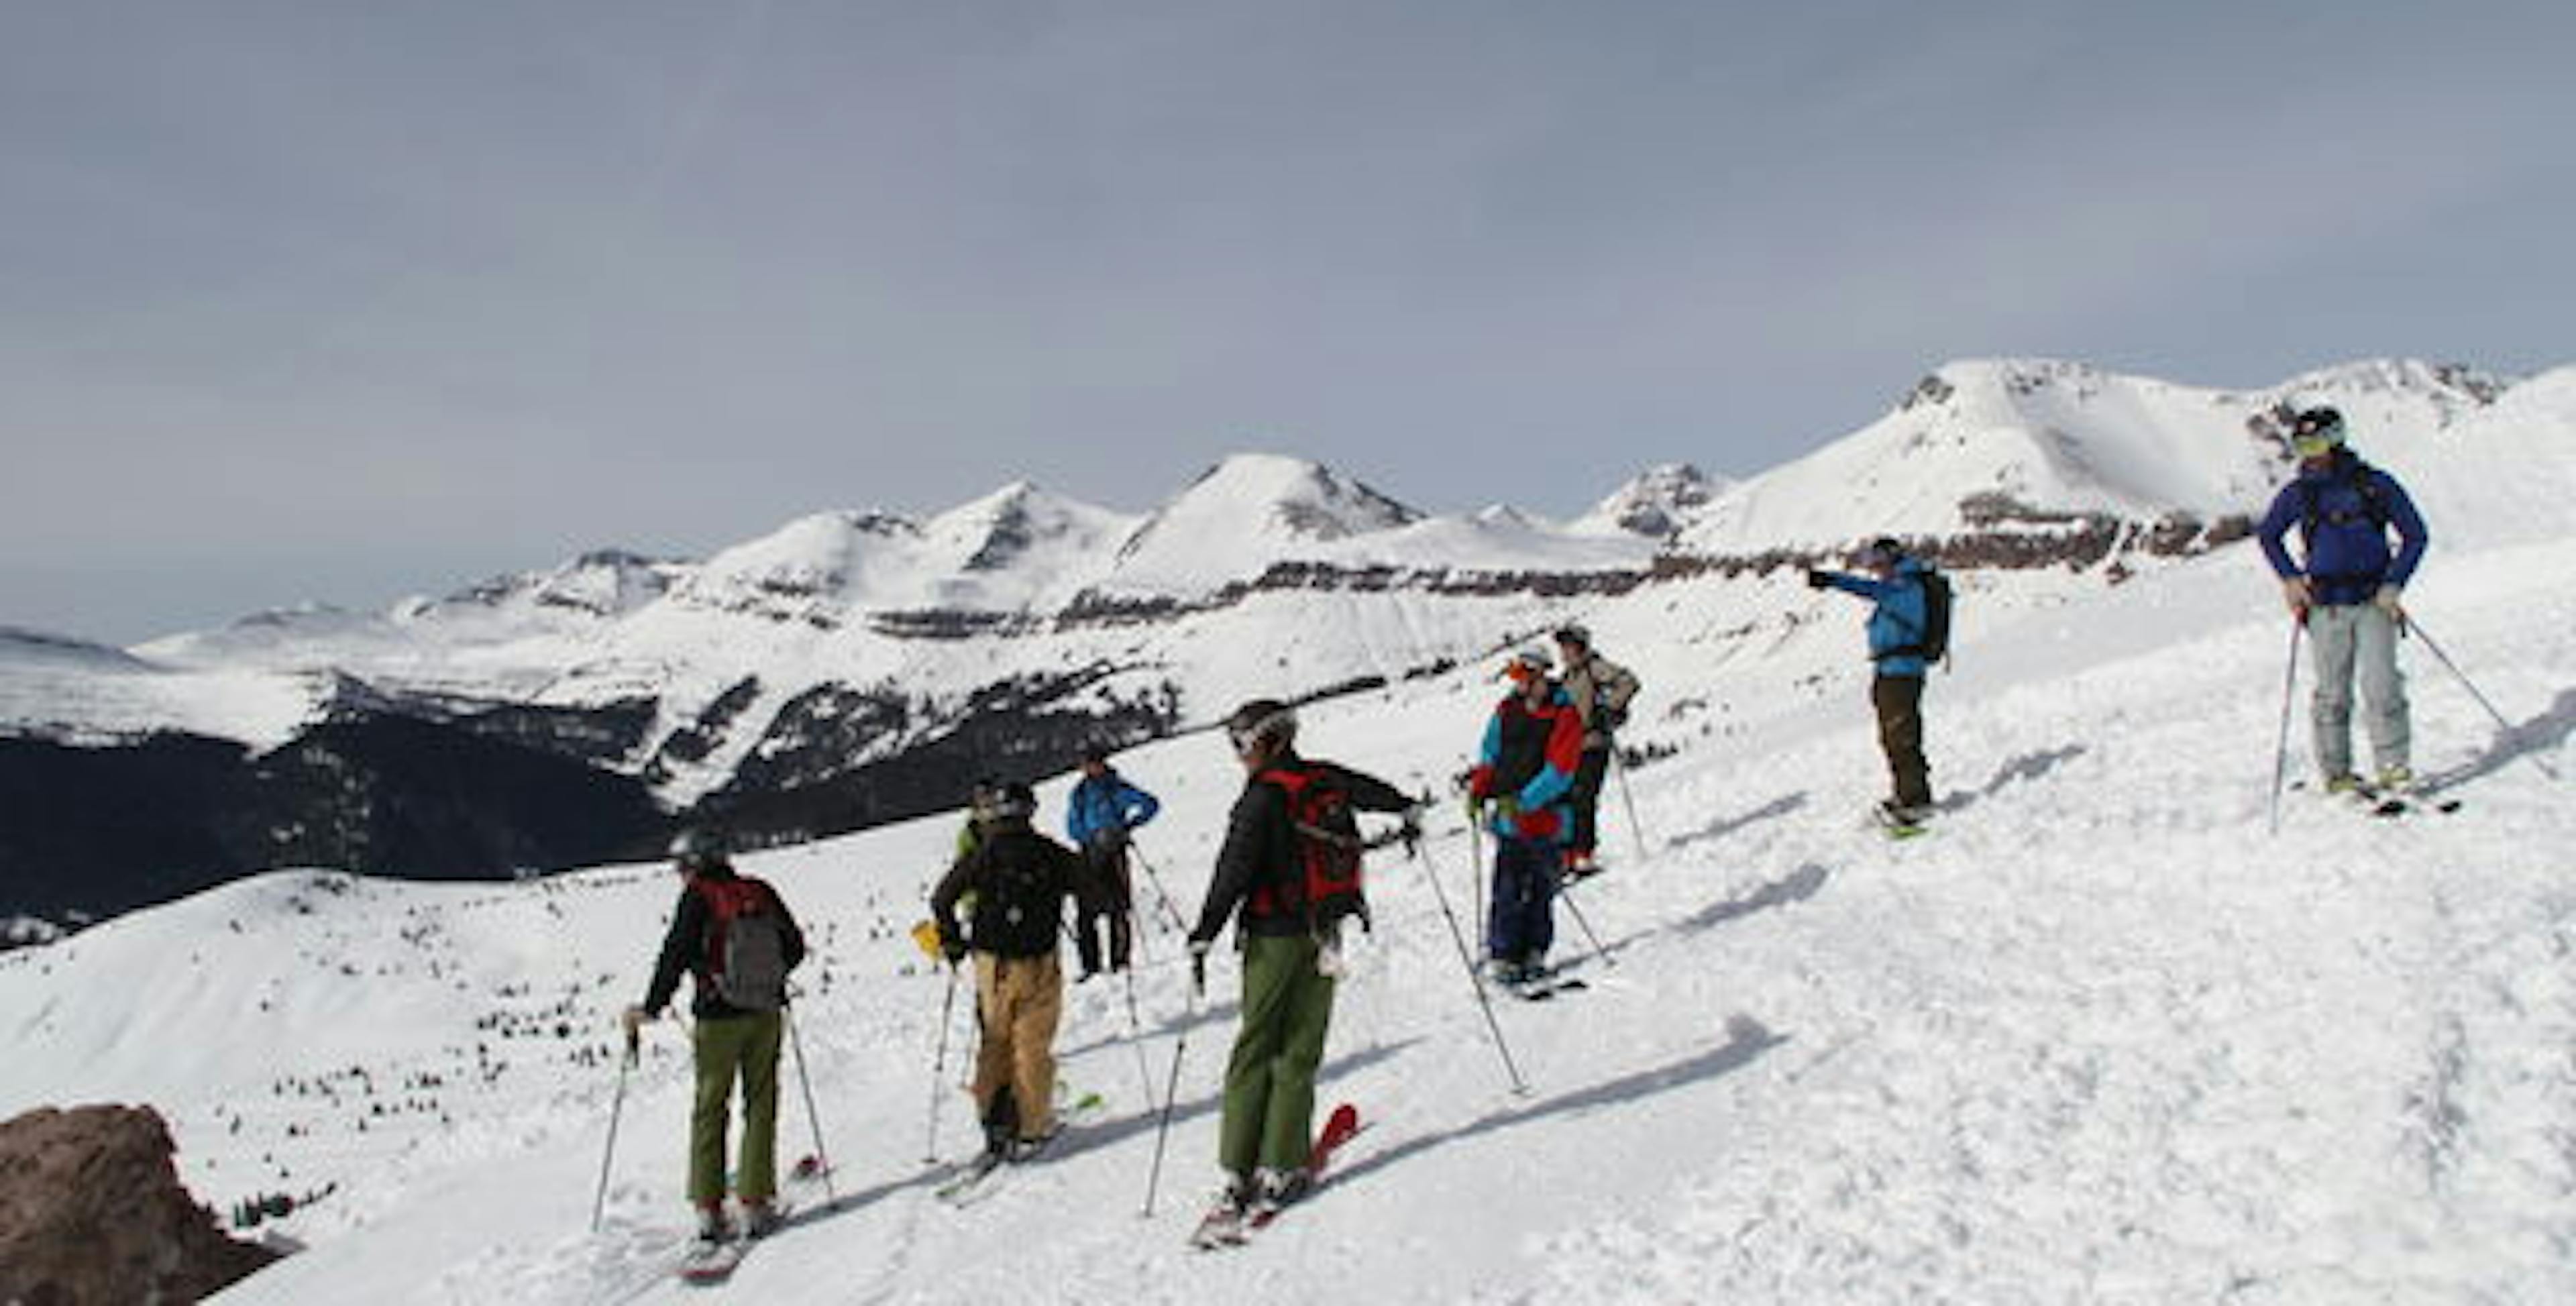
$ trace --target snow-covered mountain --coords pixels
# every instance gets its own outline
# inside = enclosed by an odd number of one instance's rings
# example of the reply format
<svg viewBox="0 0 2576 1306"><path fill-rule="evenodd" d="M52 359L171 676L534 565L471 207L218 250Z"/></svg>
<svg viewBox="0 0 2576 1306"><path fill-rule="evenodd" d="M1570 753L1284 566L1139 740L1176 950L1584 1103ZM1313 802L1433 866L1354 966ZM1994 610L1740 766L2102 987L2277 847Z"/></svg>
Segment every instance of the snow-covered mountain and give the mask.
<svg viewBox="0 0 2576 1306"><path fill-rule="evenodd" d="M230 628L66 657L0 641L0 747L134 748L175 735L219 742L239 755L191 754L187 788L246 817L190 846L206 875L295 855L345 863L325 832L380 824L392 760L423 771L437 740L466 736L489 776L511 751L575 764L631 796L796 838L938 808L974 773L1046 769L1089 739L1138 740L1207 722L1248 692L1312 695L1433 674L1586 608L1602 623L1727 660L1767 655L1817 638L1794 622L1782 573L1883 532L1904 535L1951 565L1983 614L2047 605L2232 543L2287 470L2281 416L2311 402L2342 406L2361 450L2404 476L2448 540L2509 543L2576 495L2576 370L2509 384L2464 369L2397 362L2333 367L2255 393L2198 389L2061 362L1956 362L1928 377L1885 417L1792 463L1735 483L1680 465L1648 469L1571 523L1507 507L1429 515L1331 469L1274 454L1232 456L1142 515L1086 505L1020 482L933 517L860 510L817 513L697 562L604 552L369 615L314 609L260 615ZM402 833L378 829L370 845L381 868L495 874L500 856L443 848L433 869ZM320 761L283 770L265 765L325 728L342 732ZM511 858L599 857L523 840ZM389 718L425 724L429 734L358 730ZM455 801L480 806L471 775ZM37 774L68 774L46 753Z"/></svg>
<svg viewBox="0 0 2576 1306"><path fill-rule="evenodd" d="M1070 985L1059 1043L1067 1101L1097 1095L1050 1157L957 1207L929 1191L976 1142L960 1092L972 1023L906 937L956 829L954 811L744 859L792 902L813 938L782 1093L782 1153L831 1157L833 1187L791 1186L803 1218L752 1253L730 1291L762 1303L1073 1302L2563 1301L2575 1295L2575 987L2566 962L2576 916L2562 857L2576 826L2564 778L2576 761L2576 534L2563 510L2483 460L2489 439L2565 440L2567 376L2459 423L2452 514L2476 514L2427 561L2411 606L2509 725L2410 644L2418 766L2463 809L2387 822L2298 791L2268 829L2285 628L2268 577L2240 545L2138 567L2126 583L1971 576L1955 664L1926 702L1939 817L1928 837L1890 844L1862 816L1884 782L1866 707L1857 604L1776 574L1699 569L1614 594L1460 595L1377 609L1332 590L1273 588L1129 638L1252 645L1212 694L1281 683L1271 650L1394 637L1374 614L1400 610L1460 639L1579 615L1648 686L1626 740L1639 757L1604 806L1611 872L1576 889L1553 951L1591 986L1537 1005L1494 996L1490 1027L1451 930L1474 911L1473 843L1443 801L1418 863L1390 849L1370 869L1376 929L1350 941L1321 1086L1369 1120L1325 1189L1239 1252L1193 1253L1182 1242L1211 1185L1236 964L1221 950L1202 1001L1159 897L1195 910L1241 773L1204 734L1139 743L1119 763L1165 805L1141 836L1147 921L1133 982ZM685 1033L653 1026L636 1070L619 1071L613 1014L640 994L675 891L665 870L633 863L508 884L432 885L284 868L0 957L0 1117L43 1103L148 1101L171 1122L187 1182L218 1210L268 1196L297 1202L270 1230L306 1249L230 1289L224 1303L697 1301L671 1277L689 1221L680 1193L691 1086ZM1438 788L1474 745L1495 691L1488 657L1307 705L1302 743L1410 788ZM1041 785L1042 822L1059 818L1066 781Z"/></svg>

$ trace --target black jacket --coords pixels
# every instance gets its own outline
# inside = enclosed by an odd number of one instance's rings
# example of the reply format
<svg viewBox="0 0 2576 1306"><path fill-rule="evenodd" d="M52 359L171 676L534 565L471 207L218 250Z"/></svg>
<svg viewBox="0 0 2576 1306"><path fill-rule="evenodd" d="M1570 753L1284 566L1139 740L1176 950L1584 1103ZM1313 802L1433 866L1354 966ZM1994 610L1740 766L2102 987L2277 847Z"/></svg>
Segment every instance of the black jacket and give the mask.
<svg viewBox="0 0 2576 1306"><path fill-rule="evenodd" d="M1247 776L1245 788L1232 808L1228 828L1199 920L1190 937L1195 942L1213 941L1231 916L1242 933L1267 937L1294 936L1308 931L1305 913L1290 909L1259 910L1253 892L1261 886L1287 883L1304 874L1286 792L1279 786ZM1271 764L1276 767L1318 766L1332 771L1357 811L1402 812L1413 804L1405 794L1375 777L1328 762L1309 763L1291 753Z"/></svg>
<svg viewBox="0 0 2576 1306"><path fill-rule="evenodd" d="M681 893L643 1004L644 1011L658 1016L673 997L683 972L695 978L692 1015L699 1019L732 1017L749 1014L720 999L706 973L709 956L709 935L714 923L714 907L693 881ZM806 942L783 898L770 888L769 896L776 907L786 935L785 959L791 969L806 956ZM699 872L697 878L729 881L739 878L730 869L716 868Z"/></svg>
<svg viewBox="0 0 2576 1306"><path fill-rule="evenodd" d="M966 893L974 894L973 917L962 934L973 949L1018 959L1055 954L1067 896L1075 898L1084 911L1100 910L1108 898L1089 863L1063 845L1031 829L1025 820L1010 820L987 826L975 849L958 859L934 891L931 902L932 915L945 941L960 937L954 910Z"/></svg>

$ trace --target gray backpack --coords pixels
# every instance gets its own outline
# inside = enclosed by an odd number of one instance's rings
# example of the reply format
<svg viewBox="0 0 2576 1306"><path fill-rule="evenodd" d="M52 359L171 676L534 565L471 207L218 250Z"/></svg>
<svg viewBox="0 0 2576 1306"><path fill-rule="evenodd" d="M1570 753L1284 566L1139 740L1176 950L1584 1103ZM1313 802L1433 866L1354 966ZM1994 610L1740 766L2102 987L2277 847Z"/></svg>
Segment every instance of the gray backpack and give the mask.
<svg viewBox="0 0 2576 1306"><path fill-rule="evenodd" d="M784 914L773 890L763 882L751 879L699 880L712 912L706 973L718 998L734 1008L756 1012L777 1011L787 1005L787 932Z"/></svg>

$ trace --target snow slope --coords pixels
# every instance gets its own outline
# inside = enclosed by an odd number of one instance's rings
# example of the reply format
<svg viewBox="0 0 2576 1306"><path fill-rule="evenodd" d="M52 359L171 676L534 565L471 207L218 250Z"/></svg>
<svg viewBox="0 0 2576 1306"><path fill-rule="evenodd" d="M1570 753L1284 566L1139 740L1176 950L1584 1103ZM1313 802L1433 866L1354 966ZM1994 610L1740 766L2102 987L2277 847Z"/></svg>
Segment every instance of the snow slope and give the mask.
<svg viewBox="0 0 2576 1306"><path fill-rule="evenodd" d="M818 944L797 1026L815 1114L788 1066L781 1147L835 1158L838 1198L753 1254L730 1293L766 1303L990 1301L2567 1301L2576 1291L2575 893L2563 875L2576 725L2576 546L2559 517L2499 531L2519 542L2437 550L2414 595L2423 622L2517 726L2505 733L2416 645L2410 647L2420 764L2468 807L2386 823L2290 794L2278 837L2265 833L2285 638L2262 568L2243 547L2132 581L1981 612L1929 702L1935 783L1949 809L1929 838L1890 845L1859 820L1882 781L1866 716L1855 604L1793 587L1682 583L1582 611L1650 686L1631 743L1669 754L1633 771L1634 826L1615 785L1604 806L1614 872L1581 888L1558 936L1590 991L1494 1011L1529 1091L1514 1093L1460 964L1443 909L1470 910L1469 843L1444 802L1424 864L1384 861L1373 876L1379 919L1341 993L1322 1092L1371 1118L1331 1188L1240 1252L1193 1254L1181 1241L1208 1187L1234 968L1219 961L1212 1010L1191 1003L1176 937L1150 930L1135 984L1142 1056L1117 985L1072 988L1060 1042L1068 1084L1107 1099L1055 1155L962 1210L934 1201L923 1151L934 1108L943 1159L971 1150L965 1103L930 1075L944 984L903 939L954 825L937 819L747 859L789 896ZM284 1226L311 1249L237 1286L228 1303L694 1300L667 1276L684 1230L685 1042L659 1027L624 1097L603 1229L588 1228L618 1078L608 1054L612 1012L638 994L675 885L661 870L624 866L512 886L403 885L283 871L0 958L0 1111L97 1098L153 1101L172 1117L187 1178L208 1201L338 1186ZM1474 744L1492 686L1481 665L1309 710L1308 750L1437 787ZM1167 802L1140 844L1159 880L1193 909L1238 776L1210 737L1137 748L1120 765ZM1156 1213L1141 1219L1162 1081L1179 1055L1179 1093ZM1283 637L1313 613L1279 608L1256 617ZM1788 619L1748 627L1757 599Z"/></svg>

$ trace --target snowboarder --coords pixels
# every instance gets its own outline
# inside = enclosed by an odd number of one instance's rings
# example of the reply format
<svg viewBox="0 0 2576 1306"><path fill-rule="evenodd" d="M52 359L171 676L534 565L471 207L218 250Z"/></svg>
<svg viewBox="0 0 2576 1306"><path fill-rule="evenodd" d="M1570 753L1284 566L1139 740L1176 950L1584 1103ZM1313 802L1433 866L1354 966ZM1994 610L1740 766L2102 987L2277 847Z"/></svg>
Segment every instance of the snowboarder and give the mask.
<svg viewBox="0 0 2576 1306"><path fill-rule="evenodd" d="M1923 749L1922 702L1929 665L1924 646L1931 630L1926 566L1891 537L1880 537L1862 551L1859 561L1873 576L1809 569L1804 576L1810 589L1837 589L1874 602L1867 624L1868 649L1875 668L1871 691L1880 740L1891 775L1893 795L1878 806L1881 819L1901 830L1919 826L1933 811L1928 765Z"/></svg>
<svg viewBox="0 0 2576 1306"><path fill-rule="evenodd" d="M1417 826L1414 803L1378 778L1328 762L1305 760L1296 749L1297 720L1289 706L1261 698L1243 704L1225 722L1229 741L1247 779L1234 805L1198 922L1189 937L1194 984L1204 990L1206 955L1232 918L1242 961L1240 1024L1226 1073L1218 1156L1226 1181L1208 1218L1212 1221L1248 1219L1294 1200L1312 1185L1309 1150L1314 1137L1315 1076L1323 1056L1336 988L1338 922L1312 901L1310 857L1317 835L1296 814L1312 795L1330 794L1354 810L1405 814L1408 830Z"/></svg>
<svg viewBox="0 0 2576 1306"><path fill-rule="evenodd" d="M1553 940L1553 904L1575 815L1572 792L1582 761L1584 729L1576 704L1550 675L1551 663L1544 650L1532 648L1515 654L1500 674L1512 681L1513 690L1497 703L1488 720L1476 765L1468 773L1468 814L1471 824L1483 823L1496 838L1487 937L1489 965L1496 979L1509 986L1539 981L1546 973L1545 956Z"/></svg>
<svg viewBox="0 0 2576 1306"><path fill-rule="evenodd" d="M1068 798L1066 830L1092 868L1093 877L1108 895L1104 911L1086 913L1076 940L1083 980L1099 974L1103 966L1103 937L1106 933L1106 966L1113 971L1125 971L1130 964L1133 939L1133 889L1128 850L1132 830L1151 821L1160 808L1155 796L1130 783L1110 765L1106 750L1096 745L1085 749L1080 760L1083 777Z"/></svg>
<svg viewBox="0 0 2576 1306"><path fill-rule="evenodd" d="M1553 633L1566 669L1560 680L1583 723L1583 750L1571 793L1573 820L1566 865L1567 880L1580 880L1602 870L1597 861L1598 804L1615 744L1615 732L1626 722L1629 705L1641 687L1633 672L1597 654L1586 627L1570 623Z"/></svg>
<svg viewBox="0 0 2576 1306"><path fill-rule="evenodd" d="M2257 532L2264 555L2281 583L2287 608L2310 637L2317 685L2311 702L2315 761L2327 792L2348 793L2364 787L2353 766L2350 731L2356 672L2368 706L2364 719L2377 767L2376 789L2401 792L2413 786L2409 711L2395 649L2406 620L2401 597L2429 546L2427 527L2406 492L2390 474L2366 463L2347 447L2343 418L2333 407L2316 407L2297 413L2290 433L2299 473L2278 492ZM2284 538L2295 525L2300 532L2304 566L2291 560ZM2400 545L2392 554L2387 536L2393 527Z"/></svg>
<svg viewBox="0 0 2576 1306"><path fill-rule="evenodd" d="M1061 1012L1063 982L1057 946L1068 895L1087 910L1102 897L1081 857L1030 827L1038 805L1027 783L1001 784L978 826L981 835L974 850L958 860L932 893L931 909L943 954L953 965L973 955L981 1039L972 1091L986 1136L986 1156L991 1162L1031 1160L1054 1138L1055 1035ZM960 900L972 894L971 923L962 927L957 919Z"/></svg>
<svg viewBox="0 0 2576 1306"><path fill-rule="evenodd" d="M621 1016L630 1039L644 1022L661 1017L685 971L693 980L691 1041L696 1075L686 1192L698 1215L698 1239L709 1244L732 1237L724 1206L730 1100L739 1081L744 1126L734 1180L745 1233L758 1238L778 1224L776 1153L778 1065L782 1045L785 977L805 956L806 941L782 898L764 880L738 875L730 863L726 839L714 830L681 831L668 849L684 884L644 999Z"/></svg>

